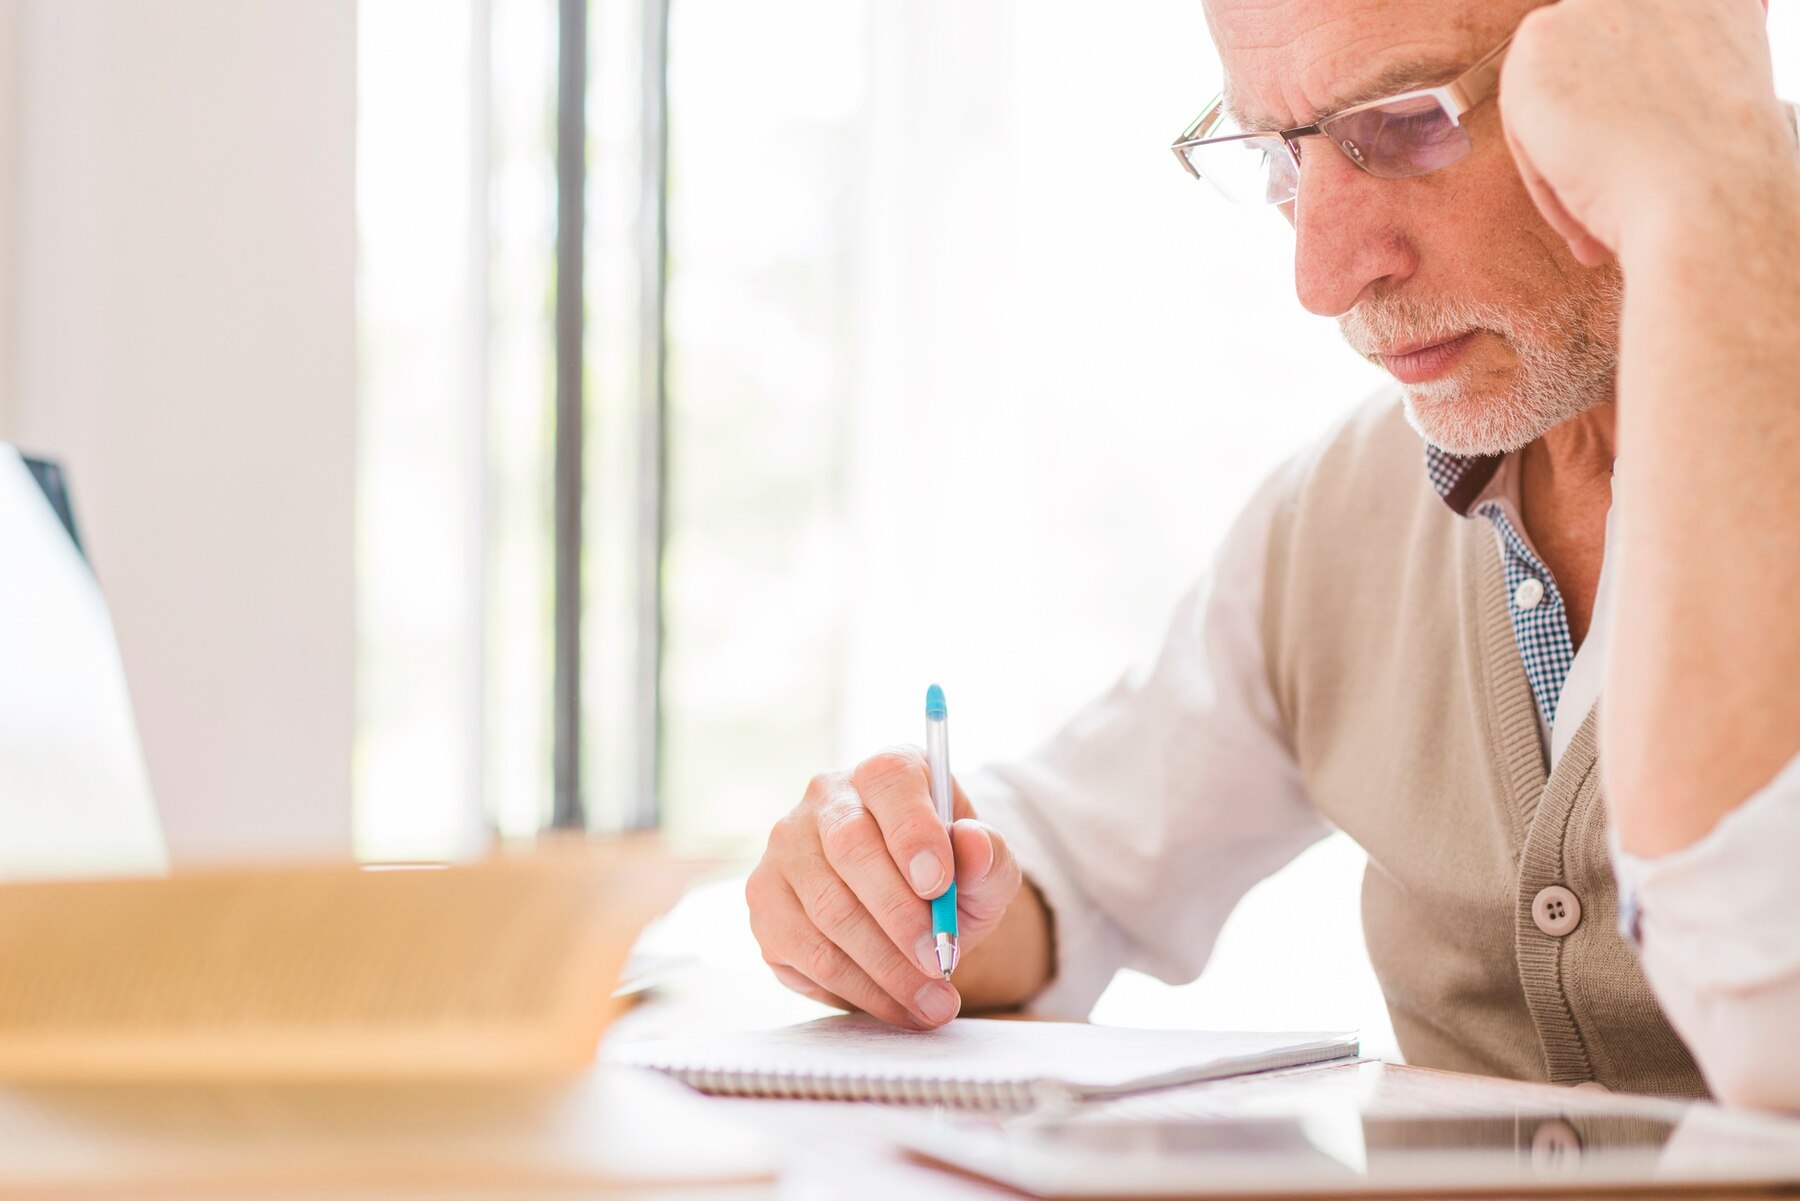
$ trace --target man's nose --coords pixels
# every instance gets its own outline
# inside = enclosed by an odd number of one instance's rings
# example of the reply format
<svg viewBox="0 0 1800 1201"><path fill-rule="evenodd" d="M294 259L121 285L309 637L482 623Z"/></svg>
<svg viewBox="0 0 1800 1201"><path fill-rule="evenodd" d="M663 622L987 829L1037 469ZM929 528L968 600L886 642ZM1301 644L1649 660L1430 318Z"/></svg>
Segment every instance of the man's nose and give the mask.
<svg viewBox="0 0 1800 1201"><path fill-rule="evenodd" d="M1351 310L1367 290L1382 292L1408 279L1418 265L1415 249L1402 227L1394 183L1366 173L1321 138L1302 140L1298 188L1289 215L1295 230L1295 282L1298 299L1309 312L1333 318Z"/></svg>

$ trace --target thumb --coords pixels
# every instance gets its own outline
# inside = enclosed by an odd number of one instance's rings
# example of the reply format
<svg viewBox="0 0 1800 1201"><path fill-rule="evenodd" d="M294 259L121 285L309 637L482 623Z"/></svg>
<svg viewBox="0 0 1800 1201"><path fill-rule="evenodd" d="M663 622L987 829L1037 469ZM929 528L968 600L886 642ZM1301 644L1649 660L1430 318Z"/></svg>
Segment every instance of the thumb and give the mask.
<svg viewBox="0 0 1800 1201"><path fill-rule="evenodd" d="M959 909L976 922L996 920L1017 894L1021 881L1021 870L998 829L976 819L966 818L953 823L951 841L955 859Z"/></svg>

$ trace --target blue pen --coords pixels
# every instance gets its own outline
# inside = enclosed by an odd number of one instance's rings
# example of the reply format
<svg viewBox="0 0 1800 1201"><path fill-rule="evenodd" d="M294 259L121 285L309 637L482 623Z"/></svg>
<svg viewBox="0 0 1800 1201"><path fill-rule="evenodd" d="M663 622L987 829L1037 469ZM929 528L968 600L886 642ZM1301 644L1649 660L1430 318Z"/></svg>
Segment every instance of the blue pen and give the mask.
<svg viewBox="0 0 1800 1201"><path fill-rule="evenodd" d="M953 786L949 758L947 726L947 709L942 689L933 683L928 690L926 704L926 747L932 794L938 815L948 834L954 821ZM934 939L938 964L945 980L949 980L958 960L957 892L952 861L952 878L945 891L931 902Z"/></svg>

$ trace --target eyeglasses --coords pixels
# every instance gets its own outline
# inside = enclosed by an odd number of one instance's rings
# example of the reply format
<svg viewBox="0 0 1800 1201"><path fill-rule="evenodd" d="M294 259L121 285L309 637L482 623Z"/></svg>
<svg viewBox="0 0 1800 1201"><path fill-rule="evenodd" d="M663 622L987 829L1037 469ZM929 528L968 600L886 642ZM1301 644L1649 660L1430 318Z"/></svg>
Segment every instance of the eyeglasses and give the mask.
<svg viewBox="0 0 1800 1201"><path fill-rule="evenodd" d="M1434 172L1466 156L1473 144L1461 119L1494 92L1511 37L1450 83L1355 105L1302 127L1276 131L1243 131L1227 113L1221 93L1170 147L1184 167L1193 177L1209 182L1230 200L1251 204L1284 204L1297 196L1302 138L1325 137L1356 166L1381 179L1407 178Z"/></svg>

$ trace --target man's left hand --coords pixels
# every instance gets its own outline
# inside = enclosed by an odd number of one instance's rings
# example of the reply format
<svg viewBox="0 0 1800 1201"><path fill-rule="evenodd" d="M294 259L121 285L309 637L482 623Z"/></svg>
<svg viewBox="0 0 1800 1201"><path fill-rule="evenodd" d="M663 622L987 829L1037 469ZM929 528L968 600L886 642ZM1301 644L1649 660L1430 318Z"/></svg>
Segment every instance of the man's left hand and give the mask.
<svg viewBox="0 0 1800 1201"><path fill-rule="evenodd" d="M1518 29L1501 78L1499 101L1509 146L1537 207L1584 265L1593 266L1619 254L1639 226L1730 208L1720 202L1761 193L1799 167L1791 121L1775 94L1764 6L1758 0L1563 0L1531 11Z"/></svg>

